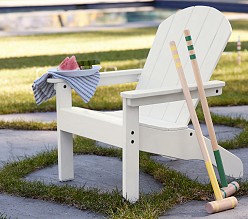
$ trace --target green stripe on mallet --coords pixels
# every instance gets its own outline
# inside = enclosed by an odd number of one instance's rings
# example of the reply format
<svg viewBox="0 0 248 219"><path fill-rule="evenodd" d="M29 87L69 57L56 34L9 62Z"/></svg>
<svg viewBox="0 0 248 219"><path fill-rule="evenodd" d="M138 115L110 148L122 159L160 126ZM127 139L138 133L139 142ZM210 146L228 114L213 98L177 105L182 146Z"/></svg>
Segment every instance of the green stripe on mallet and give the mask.
<svg viewBox="0 0 248 219"><path fill-rule="evenodd" d="M191 39L192 41L191 36L185 36L186 41L191 41Z"/></svg>
<svg viewBox="0 0 248 219"><path fill-rule="evenodd" d="M192 60L196 59L196 55L195 54L191 54L193 55L190 55L190 59Z"/></svg>
<svg viewBox="0 0 248 219"><path fill-rule="evenodd" d="M223 198L227 198L227 195L224 189L221 188L220 190L223 192L224 196Z"/></svg>
<svg viewBox="0 0 248 219"><path fill-rule="evenodd" d="M191 45L187 47L189 51L190 50L194 50L194 49L193 45Z"/></svg>
<svg viewBox="0 0 248 219"><path fill-rule="evenodd" d="M224 196L228 196L234 193L239 187L238 183L237 182L233 182L233 184L228 184L226 178L224 169L221 157L219 150L219 148L214 129L212 120L207 101L199 68L198 63L196 59L194 48L192 41L192 38L189 30L185 30L184 33L191 62L198 88L199 95L201 102L204 115L207 127L211 142L214 155L221 182L222 188L224 191Z"/></svg>
<svg viewBox="0 0 248 219"><path fill-rule="evenodd" d="M235 188L237 192L239 189L237 185L233 182L229 183L232 184Z"/></svg>

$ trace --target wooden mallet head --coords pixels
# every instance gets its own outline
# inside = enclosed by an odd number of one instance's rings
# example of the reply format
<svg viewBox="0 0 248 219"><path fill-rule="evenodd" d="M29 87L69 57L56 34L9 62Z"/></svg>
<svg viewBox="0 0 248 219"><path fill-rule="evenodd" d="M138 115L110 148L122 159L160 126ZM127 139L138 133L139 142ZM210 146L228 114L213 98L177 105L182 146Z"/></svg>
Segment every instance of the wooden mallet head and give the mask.
<svg viewBox="0 0 248 219"><path fill-rule="evenodd" d="M227 187L223 187L220 189L222 193L223 198L225 198L229 197L239 190L239 188L240 188L238 183L236 181L232 181L234 182L229 183Z"/></svg>
<svg viewBox="0 0 248 219"><path fill-rule="evenodd" d="M238 203L237 199L233 196L231 197L229 197L221 200L211 201L213 202L208 202L205 206L206 211L209 213L215 213L227 210L232 209L236 207Z"/></svg>

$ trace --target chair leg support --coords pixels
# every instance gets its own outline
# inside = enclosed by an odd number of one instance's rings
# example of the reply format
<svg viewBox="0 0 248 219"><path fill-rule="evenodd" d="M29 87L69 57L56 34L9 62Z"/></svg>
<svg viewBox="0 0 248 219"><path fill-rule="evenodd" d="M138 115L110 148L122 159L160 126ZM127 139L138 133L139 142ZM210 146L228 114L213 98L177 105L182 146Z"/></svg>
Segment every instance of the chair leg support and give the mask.
<svg viewBox="0 0 248 219"><path fill-rule="evenodd" d="M73 156L73 137L71 133L66 132L59 130L58 131L58 160L59 180L61 181L65 181L72 180L74 179L74 175Z"/></svg>
<svg viewBox="0 0 248 219"><path fill-rule="evenodd" d="M136 202L139 198L139 107L130 107L126 105L126 102L124 98L123 102L124 122L124 145L122 153L123 157L122 156L123 164L123 197L131 202Z"/></svg>

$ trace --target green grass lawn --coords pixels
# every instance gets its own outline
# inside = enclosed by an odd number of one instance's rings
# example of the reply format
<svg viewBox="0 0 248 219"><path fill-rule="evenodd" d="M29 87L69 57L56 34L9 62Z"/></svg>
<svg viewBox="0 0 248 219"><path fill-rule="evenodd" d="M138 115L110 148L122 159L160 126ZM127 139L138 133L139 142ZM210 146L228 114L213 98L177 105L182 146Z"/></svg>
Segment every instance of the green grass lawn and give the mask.
<svg viewBox="0 0 248 219"><path fill-rule="evenodd" d="M120 69L138 68L142 67L146 58L156 32L156 28L142 28L136 29L90 32L46 35L11 37L2 37L0 43L1 50L0 59L0 114L43 111L55 111L55 100L53 99L38 106L35 104L31 86L33 82L37 77L42 75L50 67L58 65L65 56L74 54L81 59L88 58L100 58L102 67L116 66ZM248 54L245 50L248 46L247 42L243 42L242 55L243 62L241 66L236 66L236 52L224 54L223 55L214 73L212 78L226 81L226 86L221 97L217 97L209 98L210 105L239 105L248 104L248 99L247 97L248 89L246 85L248 81L248 63L247 65ZM124 90L129 90L134 88L136 84L130 84L105 87L99 87L95 95L87 105L76 95L74 95L74 105L99 110L103 110L120 109L122 104L119 93ZM227 52L235 51L237 38L240 34L242 41L248 41L248 31L246 28L245 21L236 21L231 23L234 30L226 49Z"/></svg>

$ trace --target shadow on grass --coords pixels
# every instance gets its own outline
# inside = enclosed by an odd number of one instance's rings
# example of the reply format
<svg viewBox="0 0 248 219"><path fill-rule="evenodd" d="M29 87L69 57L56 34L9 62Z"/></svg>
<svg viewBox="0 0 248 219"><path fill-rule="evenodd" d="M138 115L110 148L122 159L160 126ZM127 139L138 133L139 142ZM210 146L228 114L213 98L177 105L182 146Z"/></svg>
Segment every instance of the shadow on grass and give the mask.
<svg viewBox="0 0 248 219"><path fill-rule="evenodd" d="M55 55L46 55L26 57L18 57L4 58L0 59L0 69L16 69L32 67L56 66L67 56L74 55L79 59L100 59L101 62L114 61L120 61L138 59L144 59L147 57L149 50L147 47L142 49L130 50L108 51L97 52L85 53L63 54ZM225 49L226 52L237 52L236 46L237 48L236 42L230 42ZM242 42L242 50L248 49L248 41L244 41L246 42Z"/></svg>
<svg viewBox="0 0 248 219"><path fill-rule="evenodd" d="M134 50L112 51L105 51L101 52L83 53L69 54L51 55L34 56L30 57L18 57L4 58L0 59L0 69L16 69L32 67L55 66L56 66L67 56L74 55L79 59L77 60L90 59L100 59L101 62L108 61L118 61L136 59L143 59L147 57L149 49L139 49L138 50Z"/></svg>

